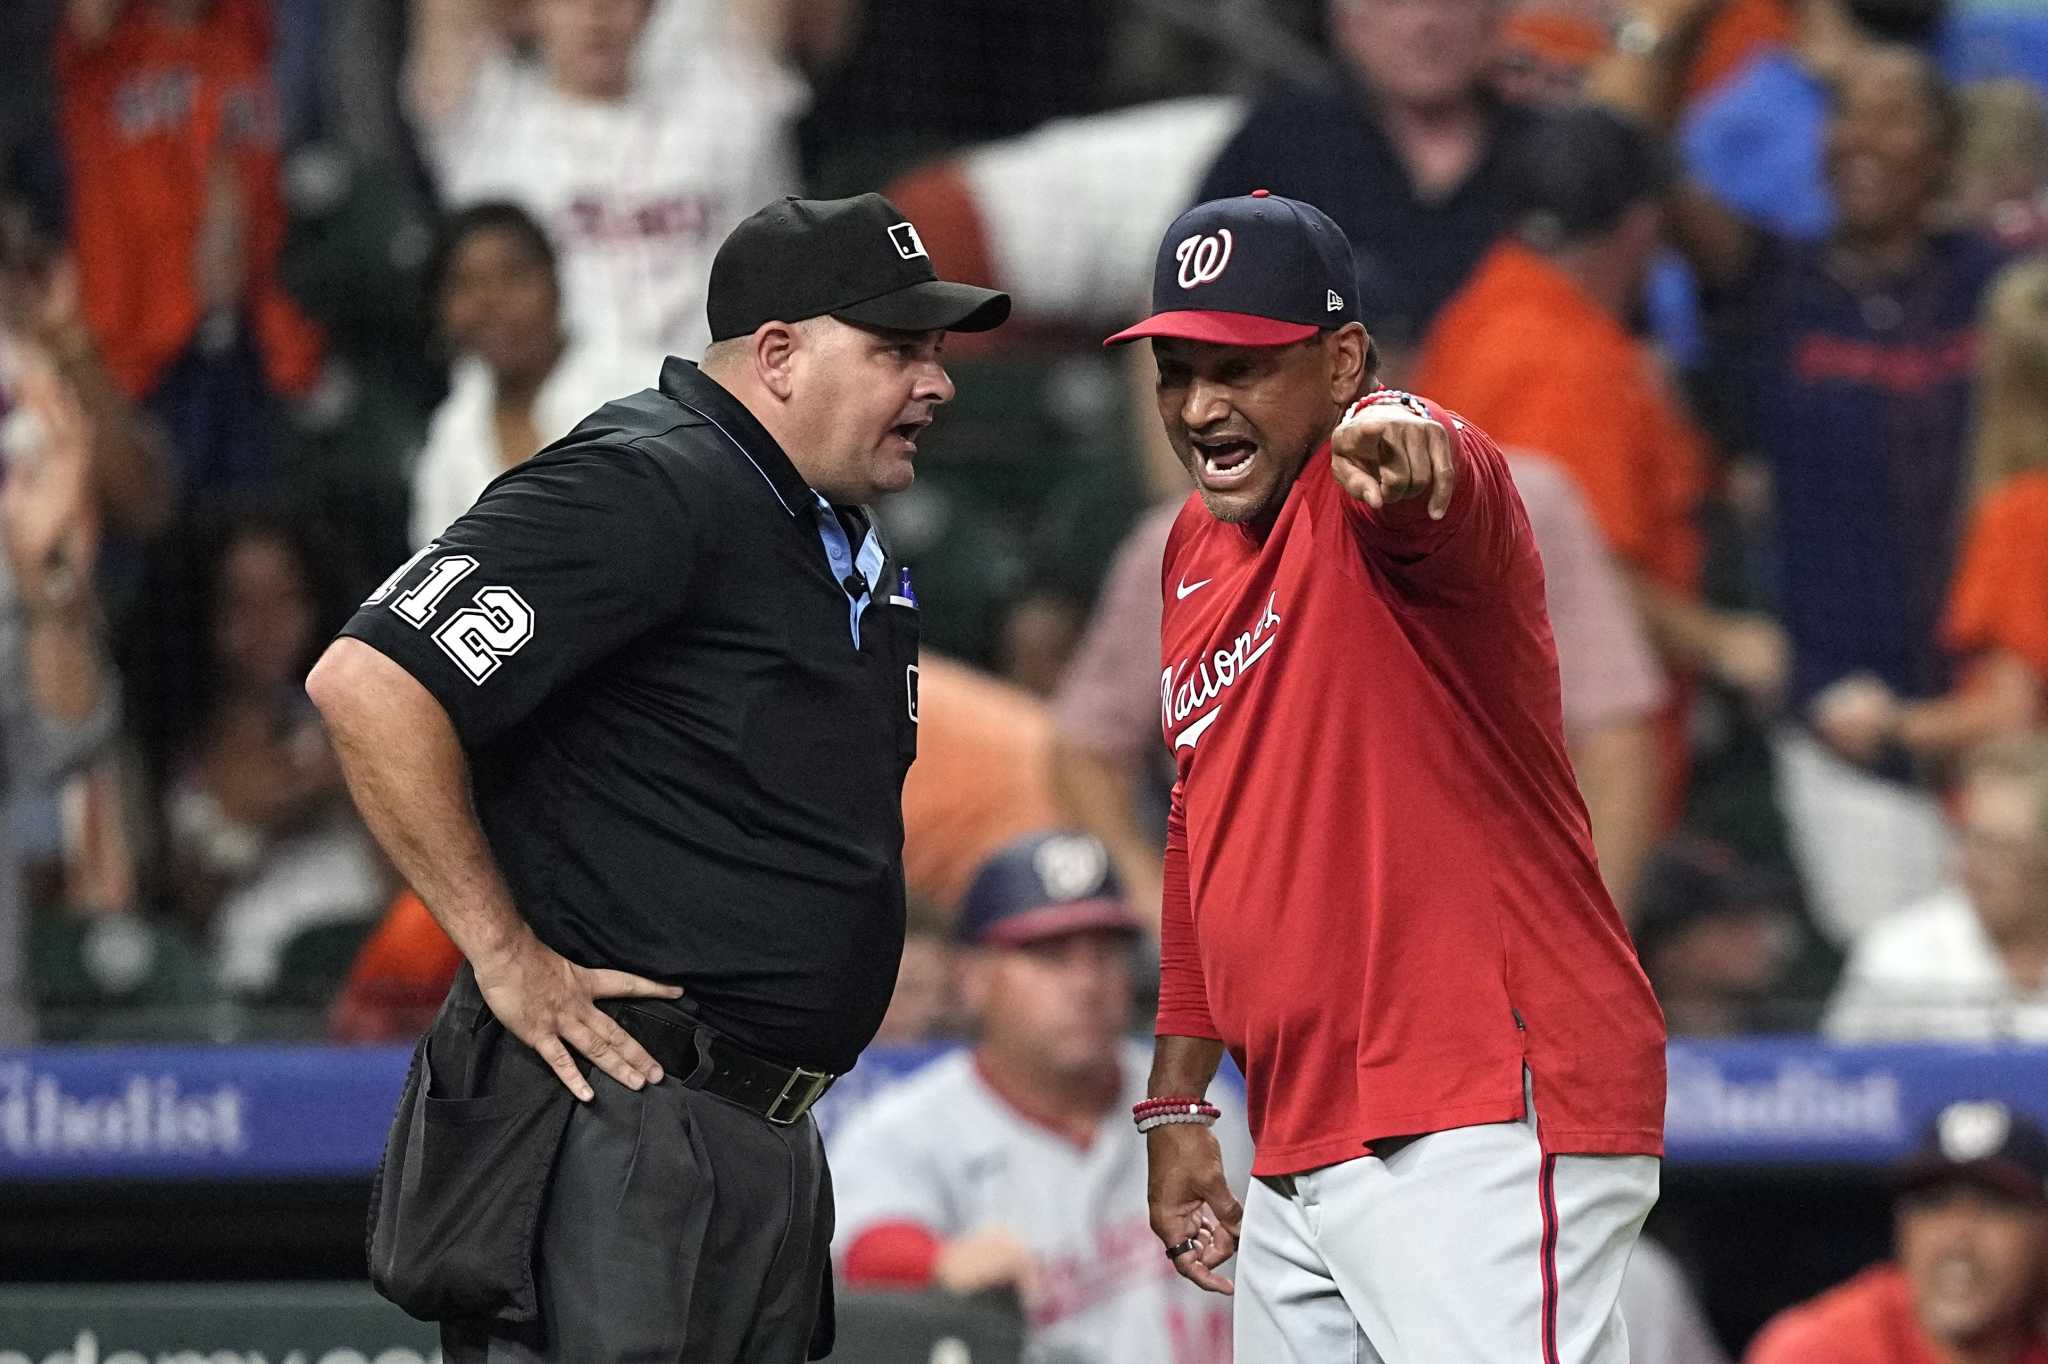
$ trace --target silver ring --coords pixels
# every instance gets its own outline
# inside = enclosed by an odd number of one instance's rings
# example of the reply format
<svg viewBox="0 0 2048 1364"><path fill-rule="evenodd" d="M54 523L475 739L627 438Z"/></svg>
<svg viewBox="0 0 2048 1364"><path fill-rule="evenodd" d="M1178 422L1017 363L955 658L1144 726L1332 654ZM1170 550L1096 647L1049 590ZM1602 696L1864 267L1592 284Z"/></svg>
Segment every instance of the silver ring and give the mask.
<svg viewBox="0 0 2048 1364"><path fill-rule="evenodd" d="M1177 1260L1180 1256L1199 1249L1199 1241L1195 1238L1189 1237L1166 1248L1165 1253L1169 1260Z"/></svg>

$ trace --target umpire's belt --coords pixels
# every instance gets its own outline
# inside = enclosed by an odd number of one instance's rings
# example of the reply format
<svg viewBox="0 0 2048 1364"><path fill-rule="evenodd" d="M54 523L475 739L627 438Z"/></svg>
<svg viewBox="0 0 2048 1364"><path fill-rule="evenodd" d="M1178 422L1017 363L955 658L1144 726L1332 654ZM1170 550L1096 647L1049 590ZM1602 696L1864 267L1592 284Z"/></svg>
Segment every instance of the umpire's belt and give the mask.
<svg viewBox="0 0 2048 1364"><path fill-rule="evenodd" d="M830 1073L799 1067L791 1067L754 1055L704 1025L661 1016L629 1005L619 1008L617 1020L667 1072L685 1086L725 1099L779 1126L791 1125L803 1118L838 1077Z"/></svg>

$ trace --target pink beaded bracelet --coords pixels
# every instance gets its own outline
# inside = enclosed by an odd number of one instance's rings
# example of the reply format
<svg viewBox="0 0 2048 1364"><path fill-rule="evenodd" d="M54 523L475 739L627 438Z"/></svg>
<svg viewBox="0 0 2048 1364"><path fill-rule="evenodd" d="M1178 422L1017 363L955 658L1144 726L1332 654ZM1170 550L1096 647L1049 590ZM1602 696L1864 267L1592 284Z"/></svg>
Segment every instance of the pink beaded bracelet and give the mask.
<svg viewBox="0 0 2048 1364"><path fill-rule="evenodd" d="M1185 1123L1213 1124L1220 1116L1220 1109L1200 1097L1180 1096L1147 1098L1133 1107L1132 1114L1139 1131L1143 1132L1162 1125Z"/></svg>

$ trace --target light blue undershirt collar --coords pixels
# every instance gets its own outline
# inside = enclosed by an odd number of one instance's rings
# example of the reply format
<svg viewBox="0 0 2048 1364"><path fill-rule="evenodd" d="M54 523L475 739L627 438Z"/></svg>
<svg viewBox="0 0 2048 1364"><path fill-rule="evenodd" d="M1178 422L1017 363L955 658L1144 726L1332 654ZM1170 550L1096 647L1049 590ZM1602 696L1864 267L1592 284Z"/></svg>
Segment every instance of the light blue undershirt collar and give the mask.
<svg viewBox="0 0 2048 1364"><path fill-rule="evenodd" d="M844 582L850 570L858 572L864 586L858 595L848 592L850 634L854 648L859 649L862 616L872 599L872 594L881 577L885 555L874 529L869 528L857 553L853 551L843 525L830 503L814 491L815 506L811 509L833 578L845 592Z"/></svg>

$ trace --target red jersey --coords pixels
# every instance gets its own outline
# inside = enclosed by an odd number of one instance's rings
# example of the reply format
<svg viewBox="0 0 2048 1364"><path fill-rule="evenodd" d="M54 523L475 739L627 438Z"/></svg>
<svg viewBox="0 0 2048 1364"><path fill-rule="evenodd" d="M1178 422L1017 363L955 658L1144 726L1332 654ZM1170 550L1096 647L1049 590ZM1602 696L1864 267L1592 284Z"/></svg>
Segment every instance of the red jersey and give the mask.
<svg viewBox="0 0 2048 1364"><path fill-rule="evenodd" d="M1910 1284L1896 1264L1874 1266L1811 1301L1786 1310L1766 1325L1745 1356L1745 1364L1942 1364L1949 1358L1917 1323ZM2037 1336L2026 1345L2016 1364L2048 1364L2048 1344Z"/></svg>
<svg viewBox="0 0 2048 1364"><path fill-rule="evenodd" d="M1459 482L1446 517L1432 523L1420 498L1377 512L1344 493L1331 472L1327 445L1311 456L1267 532L1216 521L1195 497L1176 521L1164 556L1162 726L1178 767L1168 827L1158 1032L1223 1040L1245 1074L1258 1175L1293 1173L1366 1154L1371 1140L1520 1118L1526 1064L1551 1152L1661 1155L1665 1076L1663 1017L1597 870L1587 818L1566 754L1541 563L1503 455L1483 432L1429 404L1451 435Z"/></svg>

